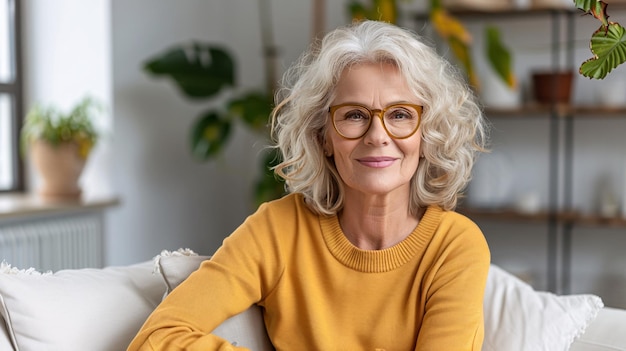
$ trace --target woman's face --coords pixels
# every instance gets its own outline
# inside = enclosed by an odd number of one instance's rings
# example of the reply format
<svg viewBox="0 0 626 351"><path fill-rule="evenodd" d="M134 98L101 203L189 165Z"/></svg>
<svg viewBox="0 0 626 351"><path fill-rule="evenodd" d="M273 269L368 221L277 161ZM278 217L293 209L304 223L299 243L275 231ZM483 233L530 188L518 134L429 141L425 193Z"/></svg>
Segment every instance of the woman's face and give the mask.
<svg viewBox="0 0 626 351"><path fill-rule="evenodd" d="M370 128L362 137L352 140L347 139L338 134L332 125L331 117L325 146L326 152L332 154L337 169L346 187L347 195L355 192L374 195L384 195L396 192L406 195L410 188L410 181L417 169L419 163L421 135L420 130L405 139L395 139L388 135L377 112L372 119ZM359 64L349 67L342 73L336 88L336 96L330 106L348 103L353 103L367 106L370 110L381 109L393 104L402 103L422 105L410 92L404 78L393 64L380 63L376 64Z"/></svg>

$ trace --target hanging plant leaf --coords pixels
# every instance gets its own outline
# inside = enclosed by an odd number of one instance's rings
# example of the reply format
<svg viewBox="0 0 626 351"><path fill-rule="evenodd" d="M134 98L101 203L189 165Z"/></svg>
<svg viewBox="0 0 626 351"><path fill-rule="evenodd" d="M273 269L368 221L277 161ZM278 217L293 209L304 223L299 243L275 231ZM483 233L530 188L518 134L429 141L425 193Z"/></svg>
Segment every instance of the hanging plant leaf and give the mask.
<svg viewBox="0 0 626 351"><path fill-rule="evenodd" d="M606 12L607 4L600 0L574 0L575 6L579 9L585 12L585 13L590 14L597 19L602 22L603 26L608 26L608 16Z"/></svg>
<svg viewBox="0 0 626 351"><path fill-rule="evenodd" d="M191 146L193 155L200 160L207 160L218 154L228 138L230 134L231 125L230 121L219 114L215 111L210 111L207 113L202 115L192 127L191 140Z"/></svg>
<svg viewBox="0 0 626 351"><path fill-rule="evenodd" d="M230 54L226 51L216 46L196 42L189 45L176 46L149 60L145 63L144 68L148 72L158 76L168 76L173 80L186 96L193 98L207 98L215 95L228 86L234 86L234 76L235 66Z"/></svg>
<svg viewBox="0 0 626 351"><path fill-rule="evenodd" d="M494 70L501 79L511 88L515 88L517 84L515 76L512 69L512 57L509 49L505 47L500 37L500 32L497 27L487 26L485 30L486 39L487 43L486 48L486 55Z"/></svg>
<svg viewBox="0 0 626 351"><path fill-rule="evenodd" d="M446 40L454 55L466 72L471 85L478 89L480 86L480 82L474 68L470 49L472 38L470 34L460 21L448 13L437 0L431 3L430 19L434 28L440 37Z"/></svg>
<svg viewBox="0 0 626 351"><path fill-rule="evenodd" d="M228 107L229 113L234 117L241 118L248 126L257 131L264 131L267 125L272 109L272 99L267 95L260 92L251 92L231 101Z"/></svg>
<svg viewBox="0 0 626 351"><path fill-rule="evenodd" d="M617 23L609 22L609 26L605 28L604 25L593 33L590 44L590 48L594 56L581 64L579 71L585 77L596 79L603 79L615 68L626 61L626 31L622 26Z"/></svg>

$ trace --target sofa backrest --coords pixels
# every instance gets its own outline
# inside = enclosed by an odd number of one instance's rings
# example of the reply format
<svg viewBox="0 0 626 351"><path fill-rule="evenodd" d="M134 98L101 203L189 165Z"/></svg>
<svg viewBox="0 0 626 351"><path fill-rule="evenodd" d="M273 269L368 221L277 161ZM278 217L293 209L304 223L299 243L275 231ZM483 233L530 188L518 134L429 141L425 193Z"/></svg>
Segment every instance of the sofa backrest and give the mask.
<svg viewBox="0 0 626 351"><path fill-rule="evenodd" d="M17 270L5 264L0 268L0 317L4 323L0 338L0 350L29 351L52 350L77 351L82 350L99 351L124 350L128 345L152 310L160 303L165 289L162 278L152 273L154 264L150 261L139 264L121 267L110 267L102 269L85 269L63 270L50 274L43 274L29 270Z"/></svg>
<svg viewBox="0 0 626 351"><path fill-rule="evenodd" d="M150 313L167 293L174 289L209 256L167 255L158 257L157 266L152 261L130 266L95 269L68 270L46 275L25 271L18 271L6 265L0 267L0 350L26 351L47 349L104 351L125 349ZM601 299L592 295L575 295L559 296L544 292L536 292L528 285L496 266L491 267L485 295L485 341L483 351L513 351L566 349L587 327L587 332L573 343L571 349L577 351L626 350L626 310L602 308ZM255 306L227 320L213 332L234 344L247 347L254 351L271 351L273 348L265 330L262 309ZM546 333L551 330L556 332L552 337ZM155 266L161 274L154 274ZM611 345L608 349L601 345Z"/></svg>

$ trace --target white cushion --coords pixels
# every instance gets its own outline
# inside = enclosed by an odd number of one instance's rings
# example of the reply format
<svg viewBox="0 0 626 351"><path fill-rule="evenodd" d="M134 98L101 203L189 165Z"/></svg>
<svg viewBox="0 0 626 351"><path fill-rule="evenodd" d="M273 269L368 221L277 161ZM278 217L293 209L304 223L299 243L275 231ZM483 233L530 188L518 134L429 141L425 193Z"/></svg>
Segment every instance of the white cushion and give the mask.
<svg viewBox="0 0 626 351"><path fill-rule="evenodd" d="M225 321L212 332L214 334L228 341L235 346L245 347L251 350L258 351L273 351L274 349L267 335L264 322L261 307L254 305L252 307L241 313L230 318ZM192 272L196 270L204 260L210 259L210 256L199 256L192 252L187 251L184 255L173 255L168 252L162 252L162 256L157 258L157 262L159 269L168 288L168 292L170 292L189 276Z"/></svg>
<svg viewBox="0 0 626 351"><path fill-rule="evenodd" d="M160 301L164 290L161 278L153 273L153 262L144 263L123 267L111 267L103 269L62 270L53 274L37 274L31 271L17 271L4 265L0 273L0 315L4 320L14 351L62 350L67 351L98 351L125 350L147 317Z"/></svg>
<svg viewBox="0 0 626 351"><path fill-rule="evenodd" d="M2 317L0 317L0 350L14 350L6 325Z"/></svg>
<svg viewBox="0 0 626 351"><path fill-rule="evenodd" d="M598 315L588 327L584 334L572 344L570 351L626 351L626 310L606 307L599 311Z"/></svg>
<svg viewBox="0 0 626 351"><path fill-rule="evenodd" d="M568 350L576 338L583 334L586 328L595 318L598 312L603 306L602 300L597 296L588 294L559 296L551 293L534 291L531 286L509 273L496 266L492 265L490 269L484 300L485 326L485 340L483 346L483 351L564 351Z"/></svg>

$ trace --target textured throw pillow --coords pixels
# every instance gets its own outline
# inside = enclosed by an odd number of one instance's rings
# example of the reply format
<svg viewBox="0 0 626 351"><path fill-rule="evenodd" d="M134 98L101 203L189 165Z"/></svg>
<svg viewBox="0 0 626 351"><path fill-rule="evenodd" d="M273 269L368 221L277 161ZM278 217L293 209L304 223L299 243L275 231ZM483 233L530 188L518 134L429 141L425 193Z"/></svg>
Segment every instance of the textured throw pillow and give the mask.
<svg viewBox="0 0 626 351"><path fill-rule="evenodd" d="M67 351L100 351L125 350L147 317L161 300L163 293L163 283L159 276L152 273L153 262L145 262L137 265L99 269L62 270L55 273L41 274L32 270L20 271L4 263L0 268L0 323L4 322L14 351L62 350Z"/></svg>
<svg viewBox="0 0 626 351"><path fill-rule="evenodd" d="M492 264L489 274L484 300L485 326L485 339L482 351L567 351L576 338L581 335L603 306L602 300L598 296L592 295L567 295L559 296L551 293L535 291L532 287L511 274Z"/></svg>
<svg viewBox="0 0 626 351"><path fill-rule="evenodd" d="M273 351L274 349L267 335L263 319L261 308L255 305L247 310L226 320L212 332L234 345L248 348L255 351ZM192 272L196 270L204 260L210 259L210 256L200 256L188 249L180 249L174 252L164 251L155 260L157 269L162 275L168 289L168 294L189 276Z"/></svg>

